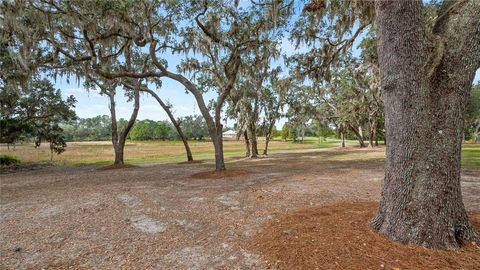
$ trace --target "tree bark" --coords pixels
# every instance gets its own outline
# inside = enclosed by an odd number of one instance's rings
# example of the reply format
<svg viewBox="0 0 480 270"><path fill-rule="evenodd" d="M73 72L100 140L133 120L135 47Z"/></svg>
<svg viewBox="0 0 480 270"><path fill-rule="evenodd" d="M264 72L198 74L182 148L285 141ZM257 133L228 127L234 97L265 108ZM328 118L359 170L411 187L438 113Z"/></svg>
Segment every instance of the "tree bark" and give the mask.
<svg viewBox="0 0 480 270"><path fill-rule="evenodd" d="M116 117L116 109L115 96L114 92L109 92L108 95L110 100L110 104L109 108L111 116L111 126L112 144L114 151L114 164L122 164L124 163L123 156L123 151L120 151L120 149L118 145L118 131Z"/></svg>
<svg viewBox="0 0 480 270"><path fill-rule="evenodd" d="M462 198L460 180L460 163L463 117L475 71L480 65L480 2L476 0L464 1L446 1L440 9L440 13L433 29L432 37L427 36L423 17L422 2L418 0L407 1L375 1L376 23L378 27L378 51L382 86L385 108L387 148L386 152L385 175L379 211L371 223L374 228L394 240L434 248L456 249L465 241L479 241L478 235L469 222Z"/></svg>
<svg viewBox="0 0 480 270"><path fill-rule="evenodd" d="M249 121L249 123L247 123L247 134L251 150L250 153L250 157L253 158L257 158L258 156L257 138L256 133L256 123L252 123L252 121Z"/></svg>
<svg viewBox="0 0 480 270"><path fill-rule="evenodd" d="M475 139L474 137L474 142L477 143L479 137L480 125L480 120L477 120L477 124L474 132Z"/></svg>
<svg viewBox="0 0 480 270"><path fill-rule="evenodd" d="M138 114L140 97L138 89L134 89L134 107L131 115L129 120L123 130L118 134L118 127L116 115L115 96L115 91L106 92L110 99L110 109L112 125L111 124L112 130L111 129L112 136L112 142L115 154L115 159L114 164L124 164L124 150L126 139L130 130L133 126L136 120Z"/></svg>
<svg viewBox="0 0 480 270"><path fill-rule="evenodd" d="M373 148L374 146L374 140L375 142L375 146L378 146L377 133L377 113L376 111L372 113L371 112L369 119L369 146Z"/></svg>
<svg viewBox="0 0 480 270"><path fill-rule="evenodd" d="M265 137L265 146L263 151L263 155L268 155L268 149L269 143L271 139L272 135L272 133L275 123L275 121L271 121L269 126L266 132Z"/></svg>
<svg viewBox="0 0 480 270"><path fill-rule="evenodd" d="M245 157L250 157L250 143L247 130L246 130L242 133L244 133L245 151Z"/></svg>
<svg viewBox="0 0 480 270"><path fill-rule="evenodd" d="M268 149L269 143L272 138L272 133L274 126L275 128L275 123L279 114L279 111L283 104L283 97L281 96L280 95L278 103L274 111L272 112L271 113L269 119L268 117L269 123L269 124L268 128L266 132L265 141L265 147L263 153L263 155L268 155Z"/></svg>
<svg viewBox="0 0 480 270"><path fill-rule="evenodd" d="M358 131L362 130L360 128L358 129L353 126L350 124L348 124L348 126L350 129L355 135L356 136L359 143L360 147L366 147L365 142L364 142L362 134Z"/></svg>
<svg viewBox="0 0 480 270"><path fill-rule="evenodd" d="M183 132L180 125L173 115L171 111L169 106L162 101L161 99L153 90L149 89L142 89L142 91L144 91L148 93L154 97L167 114L170 120L174 126L176 130L184 145L188 161L193 161L193 156L186 137Z"/></svg>
<svg viewBox="0 0 480 270"><path fill-rule="evenodd" d="M212 138L214 141L215 157L216 171L223 171L226 169L225 166L223 148L222 126L219 122L218 124L217 131L216 135L214 139Z"/></svg>

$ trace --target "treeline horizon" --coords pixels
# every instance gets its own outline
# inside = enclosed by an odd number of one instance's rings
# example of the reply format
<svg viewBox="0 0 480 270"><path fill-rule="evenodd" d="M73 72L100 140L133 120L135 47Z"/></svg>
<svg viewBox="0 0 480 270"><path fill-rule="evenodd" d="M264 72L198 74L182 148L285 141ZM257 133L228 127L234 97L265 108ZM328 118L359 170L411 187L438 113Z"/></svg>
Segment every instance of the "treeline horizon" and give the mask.
<svg viewBox="0 0 480 270"><path fill-rule="evenodd" d="M111 140L111 118L107 115L98 115L93 117L77 118L68 122L60 125L63 130L66 142L85 141L104 141ZM132 141L181 140L180 136L172 123L168 120L160 120L144 119L137 120L126 138ZM340 135L335 128L322 126L313 121L299 127L287 122L283 124L280 130L274 127L272 133L273 137L278 138L283 141L303 141L303 137L310 137L327 138L332 137L340 139ZM201 115L188 115L178 119L185 136L189 140L210 140L206 124ZM118 121L118 128L122 129L127 123L127 119L121 118ZM346 132L345 138L349 140L356 140L355 134ZM265 131L261 128L257 130L257 137L265 137ZM225 126L223 132L230 130L238 132L235 127ZM242 141L244 138L239 135L235 138ZM29 141L26 137L24 141Z"/></svg>

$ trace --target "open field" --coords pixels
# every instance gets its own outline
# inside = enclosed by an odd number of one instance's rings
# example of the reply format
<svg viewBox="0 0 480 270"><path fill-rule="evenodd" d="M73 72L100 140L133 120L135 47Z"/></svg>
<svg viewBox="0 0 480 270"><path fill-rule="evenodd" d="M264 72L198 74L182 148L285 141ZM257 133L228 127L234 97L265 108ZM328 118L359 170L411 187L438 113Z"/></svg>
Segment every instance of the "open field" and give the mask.
<svg viewBox="0 0 480 270"><path fill-rule="evenodd" d="M72 144L67 152L55 158L64 158L68 165L1 175L0 192L1 217L0 226L0 269L267 269L291 269L301 261L307 269L426 269L480 269L480 253L478 247L471 247L459 253L441 253L418 247L402 246L380 237L367 228L367 222L372 216L380 195L383 172L384 148L362 149L351 146L344 148L321 148L313 144L274 143L269 158L249 159L239 157L243 153L241 142L226 142L229 157L227 167L247 174L217 179L192 179L193 174L212 170L212 160L199 164L153 164L153 162L183 161L182 147L171 142L130 144L127 156L139 148L148 158L142 159L138 153L128 161L138 163L136 167L113 170L98 170L100 164L77 166L71 165L96 156L96 163L105 162L111 152L104 143L90 144ZM462 174L462 187L464 203L475 225L480 229L480 166L476 166L480 147L468 145L466 149ZM197 157L211 158L210 143L193 143ZM31 150L18 147L17 151L24 160ZM336 241L336 230L353 241ZM349 250L355 250L341 260L335 260ZM178 154L167 155L165 148ZM347 219L342 211L349 211ZM328 247L328 251L322 251L320 247ZM376 255L366 259L365 254ZM323 243L322 238L332 242ZM300 234L307 231L315 234Z"/></svg>
<svg viewBox="0 0 480 270"><path fill-rule="evenodd" d="M181 162L186 160L185 149L181 141L145 141L143 142L127 142L125 149L125 162L133 164L156 163L168 163ZM112 162L114 154L111 142L107 141L100 142L69 142L65 152L59 155L54 155L53 160L56 164L67 165L96 164L108 164ZM50 151L47 144L43 144L40 148L35 148L33 144L16 145L16 150L7 151L7 146L3 145L0 148L0 154L8 154L15 155L25 162L50 161ZM315 149L336 146L340 143L338 139L330 139L319 144L318 138L308 138L302 143L298 143L275 141L271 141L269 145L269 153L276 153L294 150L307 149ZM189 141L194 158L198 160L209 159L214 159L214 154L213 147L211 141ZM225 140L224 145L224 149L225 157L238 157L243 155L245 151L243 141L231 140ZM259 152L263 154L264 140L259 139ZM356 143L351 140L350 144Z"/></svg>
<svg viewBox="0 0 480 270"><path fill-rule="evenodd" d="M165 163L175 163L185 161L186 159L184 147L181 141L154 141L152 142L127 142L125 149L125 162L130 164ZM59 165L82 165L91 164L104 165L112 163L114 154L110 141L102 142L69 142L65 152L59 155L54 155L53 162ZM339 140L330 138L320 144L318 138L310 137L306 137L304 143L283 142L279 140L271 141L269 147L269 154L284 153L293 152L303 150L312 150L331 147L335 147L341 145ZM47 144L43 144L40 148L35 148L32 143L31 144L17 145L15 151L7 149L5 145L0 146L0 154L8 154L17 156L24 162L44 162L50 160L50 152ZM464 144L462 151L462 166L467 167L480 167L480 144ZM215 158L211 142L207 141L189 141L189 143L195 160L207 160ZM244 155L244 145L242 141L232 140L226 140L224 143L225 158L240 157ZM380 151L375 154L364 158L384 159L384 155ZM259 141L259 150L260 154L263 152L264 142L261 138ZM349 146L357 147L357 141L346 141ZM379 149L385 149L381 145Z"/></svg>

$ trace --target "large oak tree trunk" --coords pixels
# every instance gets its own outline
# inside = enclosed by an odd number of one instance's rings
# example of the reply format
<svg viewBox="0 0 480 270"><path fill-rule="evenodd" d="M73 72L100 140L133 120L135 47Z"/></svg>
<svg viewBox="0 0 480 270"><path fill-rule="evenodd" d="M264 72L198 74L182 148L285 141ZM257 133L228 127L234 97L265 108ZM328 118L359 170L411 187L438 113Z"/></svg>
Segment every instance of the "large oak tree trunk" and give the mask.
<svg viewBox="0 0 480 270"><path fill-rule="evenodd" d="M428 46L430 39L426 34L421 0L410 0L408 1L377 1L375 5L378 30L378 51L385 110L387 149L382 196L378 213L372 222L373 227L394 240L436 248L456 248L464 241L478 241L478 236L469 222L462 198L460 182L460 160L464 110L475 71L479 67L480 53L480 5L478 0L460 3L455 8L461 9L440 18L434 29L432 40L444 39L432 49ZM456 5L454 0L446 5ZM440 14L446 10L441 8Z"/></svg>

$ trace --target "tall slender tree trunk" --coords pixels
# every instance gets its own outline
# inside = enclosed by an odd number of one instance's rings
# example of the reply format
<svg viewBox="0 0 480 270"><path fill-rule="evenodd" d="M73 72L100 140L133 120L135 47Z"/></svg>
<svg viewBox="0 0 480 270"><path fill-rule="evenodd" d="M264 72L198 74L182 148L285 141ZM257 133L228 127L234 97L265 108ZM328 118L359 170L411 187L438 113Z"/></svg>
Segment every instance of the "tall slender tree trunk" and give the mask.
<svg viewBox="0 0 480 270"><path fill-rule="evenodd" d="M140 98L138 89L133 90L134 92L134 107L131 115L129 120L126 125L120 133L118 131L118 127L116 115L115 94L115 89L109 89L112 91L106 92L110 99L110 109L111 117L112 125L111 123L112 143L115 154L115 159L114 164L124 164L124 149L127 136L134 124L138 115Z"/></svg>
<svg viewBox="0 0 480 270"><path fill-rule="evenodd" d="M375 112L371 114L369 120L369 146L373 148L374 146L374 140L375 142L375 146L378 146L377 134L377 113Z"/></svg>
<svg viewBox="0 0 480 270"><path fill-rule="evenodd" d="M363 139L363 136L360 132L361 128L359 127L358 129L356 128L350 124L348 124L348 125L350 129L355 135L356 136L359 143L360 147L366 147L365 143Z"/></svg>
<svg viewBox="0 0 480 270"><path fill-rule="evenodd" d="M225 166L223 148L222 126L222 125L218 123L217 125L217 129L215 134L215 138L211 138L214 142L215 153L215 157L216 171L223 171L226 169Z"/></svg>
<svg viewBox="0 0 480 270"><path fill-rule="evenodd" d="M250 153L250 157L253 158L257 158L258 156L258 152L257 139L256 132L255 123L252 123L252 121L248 121L250 122L247 125L247 134L251 150Z"/></svg>
<svg viewBox="0 0 480 270"><path fill-rule="evenodd" d="M277 105L273 114L269 118L269 126L266 133L265 142L265 147L263 153L263 155L268 155L268 149L269 143L272 138L273 132L273 130L275 126L276 118L275 116L279 114L279 111L282 105L282 100L284 99L280 97L280 99Z"/></svg>
<svg viewBox="0 0 480 270"><path fill-rule="evenodd" d="M270 125L266 132L265 137L265 146L263 151L263 155L268 155L268 148L272 133L273 127L273 125Z"/></svg>
<svg viewBox="0 0 480 270"><path fill-rule="evenodd" d="M342 128L341 135L342 147L345 147L345 138L343 129Z"/></svg>
<svg viewBox="0 0 480 270"><path fill-rule="evenodd" d="M141 90L144 91L148 93L154 97L167 114L170 120L174 126L176 130L184 145L188 161L193 161L193 156L191 150L189 146L188 141L181 128L180 124L175 118L168 105L164 103L162 99L152 90L150 89L145 88Z"/></svg>
<svg viewBox="0 0 480 270"><path fill-rule="evenodd" d="M247 130L246 129L243 133L244 137L245 149L245 157L250 157L250 141L249 139Z"/></svg>
<svg viewBox="0 0 480 270"><path fill-rule="evenodd" d="M111 126L112 144L114 151L114 164L124 164L123 153L123 147L121 150L118 144L118 130L116 116L115 92L110 92L108 95L110 100L110 104L109 108L111 116Z"/></svg>
<svg viewBox="0 0 480 270"><path fill-rule="evenodd" d="M431 38L426 33L421 0L408 1L375 1L376 19L378 30L378 52L385 108L387 145L384 182L379 211L371 223L373 227L393 240L436 248L456 248L465 241L479 241L478 235L469 222L462 198L460 179L460 161L464 111L474 74L480 63L480 2L476 0L459 2L447 0L440 9L439 19L435 24Z"/></svg>
<svg viewBox="0 0 480 270"><path fill-rule="evenodd" d="M476 144L478 140L480 135L479 136L480 126L480 120L478 120L477 123L474 133L474 141Z"/></svg>
<svg viewBox="0 0 480 270"><path fill-rule="evenodd" d="M266 136L265 142L265 146L263 151L263 155L267 156L268 154L268 148L270 140L269 135L267 138Z"/></svg>

